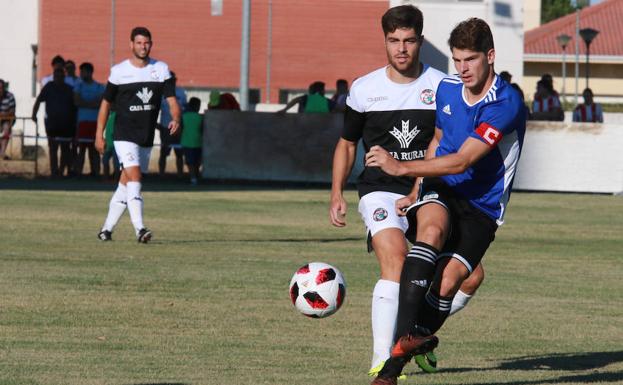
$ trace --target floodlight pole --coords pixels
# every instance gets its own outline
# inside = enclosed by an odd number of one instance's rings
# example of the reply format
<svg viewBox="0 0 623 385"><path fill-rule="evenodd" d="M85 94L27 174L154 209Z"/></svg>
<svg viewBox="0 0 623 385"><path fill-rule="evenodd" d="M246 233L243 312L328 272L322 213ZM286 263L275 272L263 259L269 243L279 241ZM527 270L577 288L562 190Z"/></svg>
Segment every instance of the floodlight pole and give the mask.
<svg viewBox="0 0 623 385"><path fill-rule="evenodd" d="M241 57L240 60L240 106L242 111L247 111L249 107L249 102L248 98L249 90L249 51L250 29L250 22L251 4L250 0L243 0L242 19Z"/></svg>
<svg viewBox="0 0 623 385"><path fill-rule="evenodd" d="M590 45L594 38L598 35L599 31L591 28L585 28L579 31L579 32L586 45L586 88L589 88L589 65L590 49Z"/></svg>

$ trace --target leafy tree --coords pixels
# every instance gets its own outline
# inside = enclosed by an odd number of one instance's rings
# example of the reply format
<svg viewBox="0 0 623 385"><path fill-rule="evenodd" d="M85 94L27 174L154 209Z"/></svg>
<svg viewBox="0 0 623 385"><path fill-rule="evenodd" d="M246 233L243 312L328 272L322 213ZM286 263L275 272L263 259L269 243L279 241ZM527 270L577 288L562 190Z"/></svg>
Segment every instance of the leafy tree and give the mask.
<svg viewBox="0 0 623 385"><path fill-rule="evenodd" d="M585 7L589 5L589 0L542 0L541 19L541 23L543 24L558 18L574 12L577 9Z"/></svg>

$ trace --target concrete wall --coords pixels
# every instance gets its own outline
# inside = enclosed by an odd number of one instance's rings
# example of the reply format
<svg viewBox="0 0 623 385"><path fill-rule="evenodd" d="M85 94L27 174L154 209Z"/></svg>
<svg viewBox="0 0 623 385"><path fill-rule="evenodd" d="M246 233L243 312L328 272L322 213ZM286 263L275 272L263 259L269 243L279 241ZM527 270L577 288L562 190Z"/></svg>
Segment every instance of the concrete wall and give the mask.
<svg viewBox="0 0 623 385"><path fill-rule="evenodd" d="M616 193L623 192L623 156L621 152L623 145L623 123L587 124L555 122L529 122L519 166L514 185L514 189L545 191Z"/></svg>
<svg viewBox="0 0 623 385"><path fill-rule="evenodd" d="M204 162L203 177L211 179L224 179L260 181L331 182L332 155L342 127L342 114L282 114L251 112L217 111L206 111L204 122ZM623 192L623 119L613 119L614 123L600 124L577 124L557 122L529 122L523 152L513 188L525 190L609 193ZM356 167L351 176L350 182L361 172L363 151L359 146Z"/></svg>
<svg viewBox="0 0 623 385"><path fill-rule="evenodd" d="M252 112L216 111L206 111L204 121L203 177L213 179L224 179L262 181L327 182L331 181L332 156L336 144L340 136L343 124L343 114L283 114ZM361 151L359 151L360 163L352 175L357 175L361 169Z"/></svg>

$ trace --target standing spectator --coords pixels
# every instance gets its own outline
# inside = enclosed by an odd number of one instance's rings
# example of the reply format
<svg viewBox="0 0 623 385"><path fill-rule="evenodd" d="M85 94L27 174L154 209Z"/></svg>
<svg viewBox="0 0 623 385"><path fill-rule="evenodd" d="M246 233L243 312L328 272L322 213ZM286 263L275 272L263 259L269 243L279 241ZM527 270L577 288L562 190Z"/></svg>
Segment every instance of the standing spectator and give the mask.
<svg viewBox="0 0 623 385"><path fill-rule="evenodd" d="M44 87L45 85L53 80L53 73L56 69L60 69L59 68L64 70L65 62L64 58L60 55L57 55L52 59L51 64L52 70L52 74L46 76L41 79L41 86Z"/></svg>
<svg viewBox="0 0 623 385"><path fill-rule="evenodd" d="M573 122L603 122L603 115L602 106L598 103L594 103L592 90L590 88L586 88L583 92L584 103L578 104L574 110L573 115Z"/></svg>
<svg viewBox="0 0 623 385"><path fill-rule="evenodd" d="M182 117L182 126L181 143L186 164L189 170L191 185L197 185L198 181L199 171L201 163L202 147L202 117L199 113L201 102L199 98L193 97L189 101L187 110Z"/></svg>
<svg viewBox="0 0 623 385"><path fill-rule="evenodd" d="M173 148L176 159L176 166L177 176L180 177L183 175L183 153L180 144L180 137L179 133L175 135L170 135L167 127L172 119L169 107L164 98L164 96L161 105L160 123L158 126L161 142L159 162L159 171L160 175L164 175L166 167L166 160ZM175 96L178 104L181 110L184 111L187 105L187 96L185 90L182 88L177 86L177 79L175 73L171 70L171 76L176 84L175 89Z"/></svg>
<svg viewBox="0 0 623 385"><path fill-rule="evenodd" d="M15 121L15 115L16 105L14 95L7 90L8 86L4 80L0 79L0 157L6 161L10 158L6 155L6 151L11 133L11 129Z"/></svg>
<svg viewBox="0 0 623 385"><path fill-rule="evenodd" d="M561 106L559 98L553 93L553 89L549 86L546 80L539 80L537 83L537 88L532 105L532 119L535 120L560 121L564 121L564 113Z"/></svg>
<svg viewBox="0 0 623 385"><path fill-rule="evenodd" d="M46 84L38 95L33 108L32 115L32 120L36 122L38 110L41 102L45 102L45 107L46 115L45 124L46 134L48 138L50 165L51 176L62 176L66 169L69 176L71 173L71 149L70 145L74 135L75 129L75 108L73 102L73 91L71 87L64 82L64 71L61 67L54 70L54 76L53 81ZM60 146L61 154L59 165L57 152Z"/></svg>
<svg viewBox="0 0 623 385"><path fill-rule="evenodd" d="M95 135L98 110L104 91L104 86L93 79L94 66L90 63L86 62L80 65L80 75L81 81L77 82L74 88L74 103L77 108L77 132L76 137L77 151L75 165L75 173L81 176L83 169L85 154L88 151L91 176L98 176L100 169L100 157L94 146Z"/></svg>
<svg viewBox="0 0 623 385"><path fill-rule="evenodd" d="M346 108L346 101L348 94L348 82L344 79L338 79L336 82L336 93L332 96L331 101L333 105L333 112L344 112Z"/></svg>
<svg viewBox="0 0 623 385"><path fill-rule="evenodd" d="M73 88L74 87L82 80L80 78L76 76L76 66L74 61L72 60L67 60L64 65L65 73L66 74L65 78L65 82Z"/></svg>
<svg viewBox="0 0 623 385"><path fill-rule="evenodd" d="M120 165L114 147L114 142L113 138L114 132L114 128L116 117L116 113L112 104L111 109L105 128L105 148L102 156L103 170L104 176L107 180L111 177L110 168L110 161L113 160L113 179L118 179L120 175Z"/></svg>

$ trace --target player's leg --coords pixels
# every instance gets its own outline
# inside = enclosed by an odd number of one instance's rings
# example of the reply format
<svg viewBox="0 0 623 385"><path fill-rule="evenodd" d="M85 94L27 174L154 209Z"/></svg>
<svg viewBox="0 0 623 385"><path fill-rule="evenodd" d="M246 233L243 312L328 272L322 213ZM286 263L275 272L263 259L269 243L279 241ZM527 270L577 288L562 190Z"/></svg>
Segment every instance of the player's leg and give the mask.
<svg viewBox="0 0 623 385"><path fill-rule="evenodd" d="M394 342L395 328L397 318L400 284L399 284L402 267L407 250L407 244L402 230L398 228L387 228L375 234L372 238L372 245L380 267L381 275L374 288L372 300L371 314L373 337L373 355L371 368L376 368L389 358L391 348Z"/></svg>
<svg viewBox="0 0 623 385"><path fill-rule="evenodd" d="M453 233L442 251L434 282L426 296L426 300L423 305L422 314L418 322L433 333L439 330L449 315L453 298L463 283L481 262L484 255L489 246L494 239L497 228L496 222L465 201L458 199L452 213L456 215L457 219L453 228Z"/></svg>
<svg viewBox="0 0 623 385"><path fill-rule="evenodd" d="M127 185L128 179L127 174L122 172L120 175L118 187L113 194L109 203L109 208L105 222L98 236L101 240L105 241L112 240L111 236L114 228L125 211L127 207ZM132 153L127 151L125 143L128 142L119 142L115 141L113 152L116 153L117 151L122 154L120 157L125 157ZM118 166L123 168L123 163Z"/></svg>
<svg viewBox="0 0 623 385"><path fill-rule="evenodd" d="M399 217L395 212L395 201L403 196L399 194L378 191L364 195L359 202L359 211L368 231L370 238L369 251L374 250L381 270L381 275L374 288L372 299L371 314L373 341L373 355L370 374L376 374L384 361L388 358L393 344L398 307L399 285L400 274L407 249L407 245L404 233L409 225L405 217Z"/></svg>
<svg viewBox="0 0 623 385"><path fill-rule="evenodd" d="M127 146L129 150L133 155L131 161L122 160L122 162L127 162L130 167L123 167L123 172L128 181L127 184L127 197L128 211L130 215L131 221L135 229L137 240L142 243L146 243L151 240L152 234L150 230L146 228L143 222L143 197L141 193L142 189L142 174L148 171L149 160L151 152L151 147L140 147L133 143Z"/></svg>
<svg viewBox="0 0 623 385"><path fill-rule="evenodd" d="M463 309L471 299L484 280L484 269L481 262L468 277L468 278L464 280L460 288L455 295L451 306L450 315L452 315Z"/></svg>

